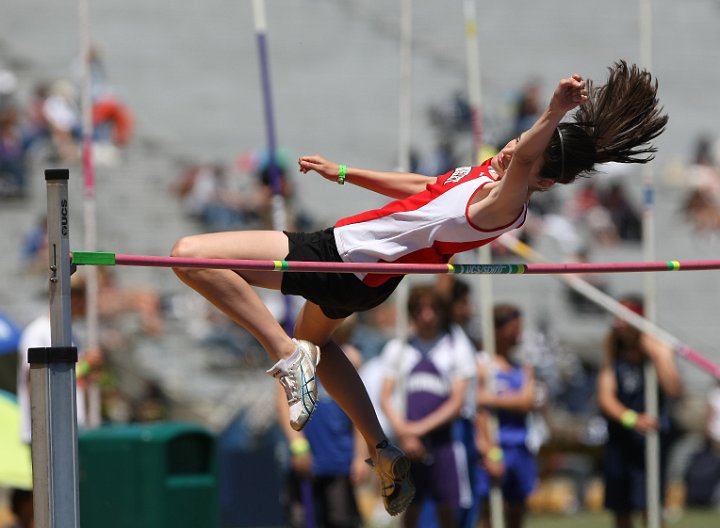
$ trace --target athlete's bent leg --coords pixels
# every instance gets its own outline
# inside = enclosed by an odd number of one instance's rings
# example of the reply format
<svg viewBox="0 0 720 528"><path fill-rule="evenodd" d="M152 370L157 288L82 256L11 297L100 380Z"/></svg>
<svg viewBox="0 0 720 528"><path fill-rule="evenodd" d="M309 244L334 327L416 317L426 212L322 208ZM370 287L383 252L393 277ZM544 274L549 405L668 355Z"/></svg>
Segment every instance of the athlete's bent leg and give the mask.
<svg viewBox="0 0 720 528"><path fill-rule="evenodd" d="M234 321L250 332L266 350L273 360L289 357L295 350L294 344L252 288L256 286L279 290L282 278L282 273L258 271L181 268L175 268L174 272L185 283L199 293ZM284 233L272 231L244 231L236 232L213 233L184 237L175 244L171 253L173 257L269 260L282 260L287 255L288 241Z"/></svg>
<svg viewBox="0 0 720 528"><path fill-rule="evenodd" d="M286 393L290 410L290 424L296 430L302 429L314 411L317 399L316 368L321 355L319 349L311 343L294 341L286 333L255 292L253 286L275 289L281 289L282 273L263 271L175 268L175 272L181 280L202 295L234 321L250 332L261 344L276 363L268 372L279 381ZM273 231L248 231L215 233L186 237L177 242L172 251L172 255L177 257L270 260L283 260L288 252L288 241L285 233Z"/></svg>

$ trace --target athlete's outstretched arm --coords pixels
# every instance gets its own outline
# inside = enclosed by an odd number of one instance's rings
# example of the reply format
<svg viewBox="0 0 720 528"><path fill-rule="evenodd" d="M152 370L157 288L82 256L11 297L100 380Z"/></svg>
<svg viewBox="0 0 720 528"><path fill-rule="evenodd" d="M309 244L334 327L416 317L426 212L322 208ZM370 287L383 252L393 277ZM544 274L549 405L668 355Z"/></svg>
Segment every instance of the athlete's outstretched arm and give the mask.
<svg viewBox="0 0 720 528"><path fill-rule="evenodd" d="M514 153L510 166L514 164L523 168L530 166L543 154L558 125L566 113L588 100L585 80L580 75L575 74L570 77L561 80L555 90L547 108L529 130L522 134Z"/></svg>
<svg viewBox="0 0 720 528"><path fill-rule="evenodd" d="M345 181L383 195L396 199L401 199L423 191L428 184L434 182L436 178L413 173L374 171L347 166ZM298 161L301 172L306 173L313 170L329 181L337 182L340 169L340 165L319 155L301 156Z"/></svg>
<svg viewBox="0 0 720 528"><path fill-rule="evenodd" d="M522 134L517 142L508 167L498 186L493 189L487 202L482 205L486 211L490 211L499 218L514 218L527 200L529 189L529 181L534 165L540 160L558 125L568 111L587 101L588 97L585 82L580 75L576 74L560 81L547 107L530 129Z"/></svg>

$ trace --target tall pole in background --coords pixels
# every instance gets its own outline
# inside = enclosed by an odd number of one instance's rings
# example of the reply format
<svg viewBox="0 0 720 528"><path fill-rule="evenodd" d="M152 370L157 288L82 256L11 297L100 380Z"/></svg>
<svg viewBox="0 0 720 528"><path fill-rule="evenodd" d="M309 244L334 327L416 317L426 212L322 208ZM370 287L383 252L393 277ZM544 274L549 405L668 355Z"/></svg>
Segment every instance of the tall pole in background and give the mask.
<svg viewBox="0 0 720 528"><path fill-rule="evenodd" d="M398 154L398 172L410 171L412 116L412 48L413 28L412 24L413 14L413 0L401 0L400 23L400 74L399 97ZM395 291L395 336L401 340L407 337L409 324L407 310L407 302L409 294L409 287L408 280L403 280Z"/></svg>
<svg viewBox="0 0 720 528"><path fill-rule="evenodd" d="M472 123L472 148L471 163L474 165L484 161L480 159L483 139L482 94L482 88L480 70L480 59L477 23L477 15L476 0L464 0L464 11L466 54L468 89L468 97L471 109Z"/></svg>
<svg viewBox="0 0 720 528"><path fill-rule="evenodd" d="M477 17L476 0L464 0L464 10L466 42L466 52L469 102L471 107L473 131L472 154L471 164L478 164L483 143L482 98L479 44L477 28ZM479 277L479 300L481 319L483 347L489 358L486 385L489 392L495 393L496 349L495 343L493 283L490 274ZM503 489L497 482L493 482L490 491L490 519L492 528L505 528ZM489 244L480 247L476 252L479 262L490 264L493 258ZM496 415L492 413L489 422L489 436L495 440L498 436L498 425Z"/></svg>
<svg viewBox="0 0 720 528"><path fill-rule="evenodd" d="M286 205L282 190L282 183L277 157L277 146L269 63L267 39L267 21L264 0L253 0L254 21L257 43L261 76L262 92L268 154L268 168L273 195L272 208L273 230L283 230L287 228Z"/></svg>
<svg viewBox="0 0 720 528"><path fill-rule="evenodd" d="M651 431L646 434L645 456L646 468L647 528L661 528L660 472L660 446L658 431ZM644 260L650 261L655 258L654 188L652 163L642 164L643 184L643 202L642 243ZM652 0L639 0L640 61L642 66L648 70L652 70L653 46L652 27L653 23ZM659 417L658 379L653 362L647 360L644 369L645 387L644 385L645 412L654 417ZM645 317L652 322L656 322L656 299L655 276L649 273L644 275L644 299Z"/></svg>
<svg viewBox="0 0 720 528"><path fill-rule="evenodd" d="M83 180L84 244L88 251L95 251L97 247L97 235L95 178L93 158L92 81L92 53L91 48L88 0L79 0L80 63L81 71L80 102L82 122L82 154ZM87 350L99 348L98 270L94 267L86 270L86 302ZM101 424L101 397L98 385L92 381L87 387L87 424L93 428Z"/></svg>
<svg viewBox="0 0 720 528"><path fill-rule="evenodd" d="M413 0L401 0L400 29L400 92L399 103L398 170L403 171L410 171L410 166L413 92L412 87L412 48L413 28L412 24L413 18Z"/></svg>
<svg viewBox="0 0 720 528"><path fill-rule="evenodd" d="M277 140L272 93L267 37L267 20L264 0L253 0L254 27L256 36L260 72L266 134L268 164L267 168L272 192L272 226L275 231L282 231L287 229L287 209L283 189L283 183L277 156ZM316 524L313 490L311 481L307 478L302 478L300 482L300 490L304 513L305 527L314 528ZM286 294L283 298L285 312L282 324L287 334L292 335L294 325L291 299Z"/></svg>

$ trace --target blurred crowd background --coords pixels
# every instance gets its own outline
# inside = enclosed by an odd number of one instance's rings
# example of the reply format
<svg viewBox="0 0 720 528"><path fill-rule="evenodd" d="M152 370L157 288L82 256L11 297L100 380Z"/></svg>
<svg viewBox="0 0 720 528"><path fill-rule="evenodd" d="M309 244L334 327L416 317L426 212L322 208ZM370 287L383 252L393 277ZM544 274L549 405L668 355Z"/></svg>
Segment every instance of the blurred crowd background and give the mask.
<svg viewBox="0 0 720 528"><path fill-rule="evenodd" d="M93 158L97 181L98 250L166 256L177 237L194 232L270 227L272 195L251 4L217 0L196 5L132 0L121 5L105 0L91 3ZM100 342L80 382L96 391L102 424L157 424L188 421L206 428L218 442L220 515L226 526L287 525L285 476L292 462L273 407L275 395L265 354L255 340L181 285L169 270L100 269ZM385 203L382 198L347 186L340 188L296 171L296 156L316 152L351 165L392 171L398 164L399 48L399 6L355 0L269 1L268 36L279 147L273 156L281 175L290 226L301 230L325 227L340 217ZM0 279L0 390L16 395L23 332L48 309L44 168L67 167L71 172L71 248L83 248L79 35L75 3L9 0L0 15L0 217L3 228ZM528 413L539 482L526 502L531 515L603 510L603 454L609 426L599 407L596 387L613 318L553 277L499 277L492 280L495 302L510 302L523 313L524 327L511 353L515 361L530 365L536 379L537 405ZM715 259L720 231L720 100L713 89L720 81L716 65L720 41L720 3L712 0L655 1L653 70L670 122L653 165L657 260ZM483 91L483 153L488 155L531 125L559 78L576 71L601 83L607 66L617 59L639 62L638 11L634 3L612 0L591 18L582 3L559 0L539 3L517 0L491 6L479 1L478 23ZM435 176L473 161L472 120L467 90L462 7L429 2L414 2L412 171ZM608 166L596 177L544 195L535 204L519 238L555 262L642 260L643 176L637 168ZM669 404L666 514L680 522L686 507L720 508L720 388L708 373L677 357L683 389ZM719 363L715 318L720 284L713 271L657 275L657 325ZM399 307L392 301L353 320L343 339L365 373L369 390L380 391L383 350L395 335ZM470 277L463 326L480 356L482 342L479 283ZM642 275L583 277L614 298L643 291ZM358 507L366 524L387 524L372 481L357 484ZM268 294L267 301L279 319L291 319L297 304ZM430 284L449 299L452 285L432 277L412 277L410 284ZM523 262L499 242L492 247L495 261ZM88 330L82 316L73 323L79 344Z"/></svg>

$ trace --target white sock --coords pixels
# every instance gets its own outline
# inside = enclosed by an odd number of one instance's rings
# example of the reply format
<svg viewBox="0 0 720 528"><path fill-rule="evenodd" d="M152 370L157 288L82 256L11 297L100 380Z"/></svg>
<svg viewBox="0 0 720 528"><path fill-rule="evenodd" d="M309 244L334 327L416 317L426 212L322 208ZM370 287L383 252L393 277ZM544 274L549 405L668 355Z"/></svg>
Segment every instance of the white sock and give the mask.
<svg viewBox="0 0 720 528"><path fill-rule="evenodd" d="M298 359L300 354L299 348L296 348L292 355L287 358L282 358L278 360L272 368L267 371L267 373L275 375L276 368L277 369L285 373L289 372L288 371L288 366L294 361Z"/></svg>
<svg viewBox="0 0 720 528"><path fill-rule="evenodd" d="M289 357L284 360L287 365L291 364L295 361L300 358L300 353L301 355L300 349L296 347L294 352Z"/></svg>

